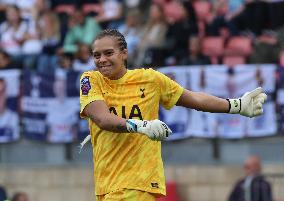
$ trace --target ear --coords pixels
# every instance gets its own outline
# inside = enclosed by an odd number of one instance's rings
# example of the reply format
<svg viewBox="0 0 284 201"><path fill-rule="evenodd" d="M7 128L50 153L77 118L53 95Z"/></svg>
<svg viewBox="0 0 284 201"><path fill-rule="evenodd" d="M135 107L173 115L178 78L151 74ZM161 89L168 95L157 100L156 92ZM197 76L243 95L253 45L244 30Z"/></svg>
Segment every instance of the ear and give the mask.
<svg viewBox="0 0 284 201"><path fill-rule="evenodd" d="M123 60L127 60L128 56L128 51L129 50L126 49L122 50L122 56Z"/></svg>

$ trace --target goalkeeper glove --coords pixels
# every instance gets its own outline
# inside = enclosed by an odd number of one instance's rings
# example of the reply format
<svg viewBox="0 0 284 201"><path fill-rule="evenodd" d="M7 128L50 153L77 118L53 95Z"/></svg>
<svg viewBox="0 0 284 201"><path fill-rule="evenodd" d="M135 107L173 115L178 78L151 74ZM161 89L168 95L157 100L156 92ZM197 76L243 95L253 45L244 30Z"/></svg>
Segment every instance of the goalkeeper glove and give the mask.
<svg viewBox="0 0 284 201"><path fill-rule="evenodd" d="M165 139L172 134L172 132L170 128L163 122L157 119L149 121L145 120L128 119L126 122L126 126L128 131L131 132L136 132L141 133L147 135L150 139L155 140L161 140Z"/></svg>
<svg viewBox="0 0 284 201"><path fill-rule="evenodd" d="M229 113L234 114L240 114L244 116L251 117L253 117L261 115L263 112L263 104L267 98L267 96L263 91L261 87L259 87L253 90L254 91L246 92L241 98L237 99L227 99L229 103Z"/></svg>

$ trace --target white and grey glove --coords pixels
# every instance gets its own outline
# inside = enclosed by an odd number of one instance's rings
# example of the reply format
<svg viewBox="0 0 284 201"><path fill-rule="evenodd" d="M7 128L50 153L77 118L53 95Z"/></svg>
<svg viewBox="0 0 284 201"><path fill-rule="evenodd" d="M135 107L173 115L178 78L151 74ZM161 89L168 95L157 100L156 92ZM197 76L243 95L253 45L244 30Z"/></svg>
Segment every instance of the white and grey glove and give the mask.
<svg viewBox="0 0 284 201"><path fill-rule="evenodd" d="M172 134L172 132L170 128L163 122L157 119L149 121L145 120L128 119L126 122L126 126L128 131L131 132L136 132L141 133L147 135L150 139L159 141L165 139Z"/></svg>
<svg viewBox="0 0 284 201"><path fill-rule="evenodd" d="M235 99L227 99L229 103L229 113L234 114L240 114L244 116L251 117L253 117L261 115L263 112L263 104L267 98L267 96L263 91L261 87L259 87L253 90L254 91L246 92L241 98Z"/></svg>

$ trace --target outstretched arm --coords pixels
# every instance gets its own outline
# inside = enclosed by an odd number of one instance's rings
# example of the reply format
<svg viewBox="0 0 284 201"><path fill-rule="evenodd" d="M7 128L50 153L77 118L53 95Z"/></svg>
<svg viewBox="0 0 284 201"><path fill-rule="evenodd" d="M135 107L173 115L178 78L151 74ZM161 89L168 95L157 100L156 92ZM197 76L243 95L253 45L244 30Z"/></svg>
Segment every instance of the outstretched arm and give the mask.
<svg viewBox="0 0 284 201"><path fill-rule="evenodd" d="M194 109L206 112L221 113L241 114L241 115L249 117L254 117L263 114L263 104L267 98L267 95L263 92L261 87L259 87L254 90L246 93L240 98L232 99L224 99L201 92L193 92L185 89L183 93L179 99L176 105Z"/></svg>
<svg viewBox="0 0 284 201"><path fill-rule="evenodd" d="M194 109L206 112L223 113L228 113L229 111L229 102L225 99L224 99L214 96L201 92L196 92L190 91L185 89L183 93L179 99L176 105Z"/></svg>

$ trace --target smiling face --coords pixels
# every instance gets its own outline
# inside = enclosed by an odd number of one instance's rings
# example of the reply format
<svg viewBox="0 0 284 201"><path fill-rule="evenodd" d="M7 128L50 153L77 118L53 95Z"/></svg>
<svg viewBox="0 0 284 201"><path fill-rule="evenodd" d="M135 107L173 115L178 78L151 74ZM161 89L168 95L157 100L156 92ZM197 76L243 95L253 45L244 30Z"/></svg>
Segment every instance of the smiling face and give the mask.
<svg viewBox="0 0 284 201"><path fill-rule="evenodd" d="M95 64L99 72L104 76L108 78L113 80L121 78L126 72L125 60L127 59L127 55L128 55L127 49L124 49L120 47L118 42L114 36L106 36L95 40L93 44L93 55Z"/></svg>

